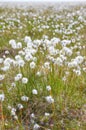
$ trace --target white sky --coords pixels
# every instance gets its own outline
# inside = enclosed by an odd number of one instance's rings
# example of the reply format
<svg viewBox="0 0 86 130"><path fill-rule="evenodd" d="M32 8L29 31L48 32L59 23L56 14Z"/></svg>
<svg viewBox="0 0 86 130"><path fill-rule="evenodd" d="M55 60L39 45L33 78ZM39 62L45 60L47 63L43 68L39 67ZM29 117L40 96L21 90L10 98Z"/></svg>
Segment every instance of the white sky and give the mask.
<svg viewBox="0 0 86 130"><path fill-rule="evenodd" d="M72 1L77 2L75 1L85 2L86 0L0 0L0 2L6 2L10 1L11 3L13 1L18 2L16 1L23 2L32 2L30 1L35 2L41 1L39 2L46 2L44 1L48 2L52 2L56 1L54 2L67 1Z"/></svg>

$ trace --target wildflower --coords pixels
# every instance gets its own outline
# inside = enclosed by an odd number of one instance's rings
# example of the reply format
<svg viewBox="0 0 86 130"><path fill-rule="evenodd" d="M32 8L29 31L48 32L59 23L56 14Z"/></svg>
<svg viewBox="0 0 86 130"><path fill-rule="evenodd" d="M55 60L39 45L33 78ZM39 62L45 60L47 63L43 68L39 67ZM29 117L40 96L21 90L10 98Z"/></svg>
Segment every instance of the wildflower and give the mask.
<svg viewBox="0 0 86 130"><path fill-rule="evenodd" d="M1 102L4 101L5 96L4 96L3 92L1 95L0 93L0 100Z"/></svg>
<svg viewBox="0 0 86 130"><path fill-rule="evenodd" d="M51 114L45 112L45 116L47 117Z"/></svg>
<svg viewBox="0 0 86 130"><path fill-rule="evenodd" d="M16 83L13 82L11 85L12 87L16 87Z"/></svg>
<svg viewBox="0 0 86 130"><path fill-rule="evenodd" d="M46 86L46 88L49 92L51 90L51 86Z"/></svg>
<svg viewBox="0 0 86 130"><path fill-rule="evenodd" d="M34 124L33 130L38 130L40 127L38 124Z"/></svg>
<svg viewBox="0 0 86 130"><path fill-rule="evenodd" d="M18 81L22 78L22 74L20 73L16 75L14 79L16 80L14 81Z"/></svg>
<svg viewBox="0 0 86 130"><path fill-rule="evenodd" d="M1 75L0 73L0 81L4 79L5 77L5 75Z"/></svg>
<svg viewBox="0 0 86 130"><path fill-rule="evenodd" d="M11 112L11 116L15 116L16 114L16 109L14 108L12 108Z"/></svg>
<svg viewBox="0 0 86 130"><path fill-rule="evenodd" d="M54 98L53 100L52 96L48 96L44 98L46 99L46 101L51 104L52 103L54 103Z"/></svg>
<svg viewBox="0 0 86 130"><path fill-rule="evenodd" d="M1 70L6 72L6 71L10 69L10 66L5 66L1 68Z"/></svg>
<svg viewBox="0 0 86 130"><path fill-rule="evenodd" d="M82 56L77 56L75 60L76 60L78 64L80 64L84 61L84 57Z"/></svg>
<svg viewBox="0 0 86 130"><path fill-rule="evenodd" d="M33 57L30 53L25 55L25 60L28 61L29 61L34 58Z"/></svg>
<svg viewBox="0 0 86 130"><path fill-rule="evenodd" d="M9 41L10 46L11 45L17 42L13 39Z"/></svg>
<svg viewBox="0 0 86 130"><path fill-rule="evenodd" d="M30 68L33 69L34 69L36 65L35 62L31 62L30 64Z"/></svg>
<svg viewBox="0 0 86 130"><path fill-rule="evenodd" d="M23 67L25 63L24 60L20 60L16 62L18 63L16 64L20 67Z"/></svg>
<svg viewBox="0 0 86 130"><path fill-rule="evenodd" d="M45 62L44 65L44 66L46 69L50 69L50 63L49 62Z"/></svg>
<svg viewBox="0 0 86 130"><path fill-rule="evenodd" d="M22 96L21 99L22 101L27 102L28 102L29 98L26 96Z"/></svg>
<svg viewBox="0 0 86 130"><path fill-rule="evenodd" d="M55 37L51 39L51 41L54 46L60 42L60 39Z"/></svg>
<svg viewBox="0 0 86 130"><path fill-rule="evenodd" d="M63 60L59 57L58 57L55 62L55 64L59 65L57 66L62 66Z"/></svg>
<svg viewBox="0 0 86 130"><path fill-rule="evenodd" d="M67 57L63 55L60 55L60 58L64 61L68 60L67 59Z"/></svg>
<svg viewBox="0 0 86 130"><path fill-rule="evenodd" d="M23 105L22 104L18 104L17 106L19 110L23 109Z"/></svg>
<svg viewBox="0 0 86 130"><path fill-rule="evenodd" d="M31 115L31 118L35 118L35 116L33 112Z"/></svg>
<svg viewBox="0 0 86 130"><path fill-rule="evenodd" d="M63 47L62 51L68 56L71 56L72 54L72 50L66 47Z"/></svg>
<svg viewBox="0 0 86 130"><path fill-rule="evenodd" d="M6 58L4 61L4 65L10 65L12 63L12 59L10 58Z"/></svg>
<svg viewBox="0 0 86 130"><path fill-rule="evenodd" d="M20 55L16 55L15 58L17 61L21 60L22 58Z"/></svg>
<svg viewBox="0 0 86 130"><path fill-rule="evenodd" d="M9 43L13 49L16 49L17 48L16 41L14 40L10 40Z"/></svg>
<svg viewBox="0 0 86 130"><path fill-rule="evenodd" d="M5 54L9 54L10 53L7 49L5 52Z"/></svg>
<svg viewBox="0 0 86 130"><path fill-rule="evenodd" d="M71 44L71 40L62 40L61 42L62 46L65 46Z"/></svg>
<svg viewBox="0 0 86 130"><path fill-rule="evenodd" d="M37 95L38 93L39 92L35 89L33 89L32 92L32 94Z"/></svg>
<svg viewBox="0 0 86 130"><path fill-rule="evenodd" d="M26 36L24 40L25 42L26 43L31 42L31 38L28 36Z"/></svg>
<svg viewBox="0 0 86 130"><path fill-rule="evenodd" d="M11 116L15 116L16 115L15 111L11 111Z"/></svg>
<svg viewBox="0 0 86 130"><path fill-rule="evenodd" d="M79 66L78 65L76 60L73 61L68 63L68 67L70 68L75 67Z"/></svg>
<svg viewBox="0 0 86 130"><path fill-rule="evenodd" d="M28 80L28 78L24 77L22 79L22 83L25 84L27 84Z"/></svg>
<svg viewBox="0 0 86 130"><path fill-rule="evenodd" d="M25 52L21 50L17 53L20 55L24 56L25 54Z"/></svg>
<svg viewBox="0 0 86 130"><path fill-rule="evenodd" d="M76 75L79 76L81 75L81 71L79 70L75 70Z"/></svg>
<svg viewBox="0 0 86 130"><path fill-rule="evenodd" d="M37 76L41 76L41 72L39 70L36 74Z"/></svg>
<svg viewBox="0 0 86 130"><path fill-rule="evenodd" d="M16 115L14 115L13 118L14 120L18 120L18 116Z"/></svg>
<svg viewBox="0 0 86 130"><path fill-rule="evenodd" d="M18 49L22 48L22 43L20 42L18 42L16 46L17 46Z"/></svg>

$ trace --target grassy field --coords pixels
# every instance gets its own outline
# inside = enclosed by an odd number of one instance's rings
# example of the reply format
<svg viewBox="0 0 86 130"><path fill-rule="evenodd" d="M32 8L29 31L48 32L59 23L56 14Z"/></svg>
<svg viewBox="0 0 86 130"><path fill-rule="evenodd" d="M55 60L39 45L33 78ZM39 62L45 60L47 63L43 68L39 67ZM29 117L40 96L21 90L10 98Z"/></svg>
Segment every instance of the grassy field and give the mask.
<svg viewBox="0 0 86 130"><path fill-rule="evenodd" d="M86 130L86 4L78 3L51 3L50 5L45 3L24 3L20 4L12 3L0 3L0 130Z"/></svg>

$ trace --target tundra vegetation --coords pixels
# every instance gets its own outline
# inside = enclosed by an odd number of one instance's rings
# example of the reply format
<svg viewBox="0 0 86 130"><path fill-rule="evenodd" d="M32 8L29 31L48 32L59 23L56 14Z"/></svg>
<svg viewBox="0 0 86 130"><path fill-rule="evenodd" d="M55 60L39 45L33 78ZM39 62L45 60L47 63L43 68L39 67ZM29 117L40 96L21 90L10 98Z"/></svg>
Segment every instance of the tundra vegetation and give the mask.
<svg viewBox="0 0 86 130"><path fill-rule="evenodd" d="M0 130L86 130L86 4L78 3L53 3L49 4L45 3L21 3L17 3L0 3Z"/></svg>

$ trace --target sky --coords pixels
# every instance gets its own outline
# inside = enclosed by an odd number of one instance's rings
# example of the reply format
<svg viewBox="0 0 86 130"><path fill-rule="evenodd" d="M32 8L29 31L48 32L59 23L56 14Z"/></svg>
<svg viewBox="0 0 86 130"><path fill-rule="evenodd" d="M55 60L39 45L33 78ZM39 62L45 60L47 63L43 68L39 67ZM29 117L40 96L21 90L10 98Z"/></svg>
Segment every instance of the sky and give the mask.
<svg viewBox="0 0 86 130"><path fill-rule="evenodd" d="M16 1L23 2L32 2L30 1L35 2L39 2L37 1L42 2L46 2L44 1L48 2L52 2L56 1L54 2L67 1L76 1L74 2L78 1L82 2L86 1L86 0L0 0L0 2L6 2L11 1L12 2L13 1L18 2Z"/></svg>

